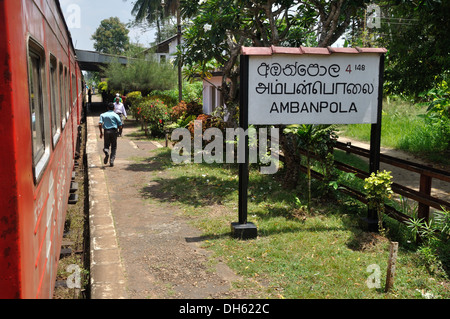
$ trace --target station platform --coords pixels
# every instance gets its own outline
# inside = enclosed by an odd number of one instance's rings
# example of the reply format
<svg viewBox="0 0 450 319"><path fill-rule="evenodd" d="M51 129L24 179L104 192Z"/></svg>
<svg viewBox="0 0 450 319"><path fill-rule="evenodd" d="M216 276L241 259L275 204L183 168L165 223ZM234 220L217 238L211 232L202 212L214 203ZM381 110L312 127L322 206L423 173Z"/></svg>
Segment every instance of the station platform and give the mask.
<svg viewBox="0 0 450 319"><path fill-rule="evenodd" d="M91 299L162 299L245 298L245 295L236 295L231 290L231 283L240 279L231 269L219 260L212 260L211 252L201 248L201 232L191 225L189 218L183 215L180 209L171 204L160 189L157 179L165 176L165 170L152 161L155 149L164 147L160 143L139 137L140 125L134 120L126 120L122 136L118 138L118 145L114 168L104 164L103 139L99 138L98 122L100 113L107 109L100 103L93 103L97 106L90 109L87 118L87 134L86 151L89 179L89 203Z"/></svg>

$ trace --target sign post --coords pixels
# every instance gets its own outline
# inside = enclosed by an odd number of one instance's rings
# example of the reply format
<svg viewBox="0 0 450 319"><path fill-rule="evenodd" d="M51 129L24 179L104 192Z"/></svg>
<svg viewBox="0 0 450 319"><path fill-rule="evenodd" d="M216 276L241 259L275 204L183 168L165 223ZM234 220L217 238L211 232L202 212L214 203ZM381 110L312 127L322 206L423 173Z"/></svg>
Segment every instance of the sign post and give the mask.
<svg viewBox="0 0 450 319"><path fill-rule="evenodd" d="M249 171L249 157L248 138L248 134L245 134L244 150L244 163L239 163L239 203L238 207L239 221L231 224L232 236L236 238L245 239L257 238L257 227L252 223L247 222L248 187ZM240 86L240 114L239 116L240 126L244 131L248 131L248 94L243 92L248 92L248 66L249 56L241 55L240 58L240 73L241 77Z"/></svg>
<svg viewBox="0 0 450 319"><path fill-rule="evenodd" d="M380 159L381 137L382 108L383 90L382 91L383 84L384 62L384 55L380 55L379 76L379 85L378 100L377 119L376 123L371 125L370 146L369 171L369 175L373 172L376 173L380 168ZM364 221L368 230L375 233L378 229L378 215L375 209L369 208L367 217Z"/></svg>
<svg viewBox="0 0 450 319"><path fill-rule="evenodd" d="M246 132L249 124L262 125L319 124L371 124L371 143L370 172L375 172L379 169L381 126L382 94L384 62L384 54L388 51L383 48L289 48L273 47L243 47L240 62L240 126ZM232 223L232 233L234 237L245 238L253 238L258 235L255 225L247 221L248 153L248 136L245 135L245 162L239 165L239 223ZM368 221L377 224L376 215L369 211Z"/></svg>

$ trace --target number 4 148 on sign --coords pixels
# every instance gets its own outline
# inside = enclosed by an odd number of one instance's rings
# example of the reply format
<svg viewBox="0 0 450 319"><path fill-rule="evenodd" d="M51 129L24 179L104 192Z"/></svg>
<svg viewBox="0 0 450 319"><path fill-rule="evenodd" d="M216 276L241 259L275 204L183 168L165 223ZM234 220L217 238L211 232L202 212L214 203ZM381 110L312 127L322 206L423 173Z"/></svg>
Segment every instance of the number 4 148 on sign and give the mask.
<svg viewBox="0 0 450 319"><path fill-rule="evenodd" d="M364 64L355 64L352 70L352 66L353 65L349 64L346 69L345 71L349 73L349 74L353 71L365 71L366 68Z"/></svg>

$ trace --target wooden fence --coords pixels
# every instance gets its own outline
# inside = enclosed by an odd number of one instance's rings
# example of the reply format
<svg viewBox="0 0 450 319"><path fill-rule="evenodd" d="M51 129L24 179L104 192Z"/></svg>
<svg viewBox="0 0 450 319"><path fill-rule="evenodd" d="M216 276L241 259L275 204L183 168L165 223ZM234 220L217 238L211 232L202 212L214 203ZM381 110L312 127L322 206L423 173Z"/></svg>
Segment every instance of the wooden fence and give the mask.
<svg viewBox="0 0 450 319"><path fill-rule="evenodd" d="M386 155L380 153L380 162L395 166L408 171L420 174L420 181L418 187L418 191L409 187L394 182L392 185L393 192L402 196L413 200L418 203L418 217L429 221L430 213L430 207L440 210L443 208L450 210L450 203L442 199L432 196L431 191L432 180L437 179L445 182L450 183L450 172L448 172L431 167ZM370 157L370 150L354 146L348 143L337 142L335 148L369 159ZM342 171L354 173L357 178L364 179L368 177L370 173L341 162L335 161L336 168ZM366 204L367 200L365 195L359 191L344 185L340 185L339 189L344 193ZM388 205L386 205L386 212L389 216L401 222L408 221L411 217L403 213ZM312 177L319 179L323 179L323 175L315 171L311 171ZM306 173L306 167L302 166L302 171ZM305 151L300 152L305 155Z"/></svg>

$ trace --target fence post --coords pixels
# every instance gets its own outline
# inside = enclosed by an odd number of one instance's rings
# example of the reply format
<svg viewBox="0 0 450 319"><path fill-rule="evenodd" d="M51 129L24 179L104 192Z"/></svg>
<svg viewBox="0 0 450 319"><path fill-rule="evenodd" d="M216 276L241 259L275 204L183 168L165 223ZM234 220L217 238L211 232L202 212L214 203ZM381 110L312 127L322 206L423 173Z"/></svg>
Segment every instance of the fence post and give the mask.
<svg viewBox="0 0 450 319"><path fill-rule="evenodd" d="M395 274L396 264L397 255L398 249L398 242L391 242L390 248L390 252L387 269L386 283L385 286L385 292L387 292L393 287Z"/></svg>
<svg viewBox="0 0 450 319"><path fill-rule="evenodd" d="M421 173L420 178L420 185L419 192L425 195L431 195L431 191L432 177L429 176ZM428 222L429 218L430 207L426 204L419 202L418 207L418 218Z"/></svg>

